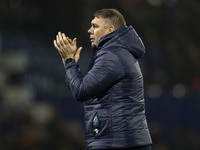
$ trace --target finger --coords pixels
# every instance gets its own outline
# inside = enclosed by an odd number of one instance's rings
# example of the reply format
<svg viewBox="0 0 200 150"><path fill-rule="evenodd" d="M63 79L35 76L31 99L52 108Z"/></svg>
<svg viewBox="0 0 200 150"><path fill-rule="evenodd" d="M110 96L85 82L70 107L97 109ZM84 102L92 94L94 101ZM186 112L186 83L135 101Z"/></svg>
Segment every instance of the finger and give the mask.
<svg viewBox="0 0 200 150"><path fill-rule="evenodd" d="M54 45L57 50L61 56L62 58L63 56L62 55L62 51L58 46L56 42L56 40L54 40Z"/></svg>
<svg viewBox="0 0 200 150"><path fill-rule="evenodd" d="M56 37L56 42L58 47L61 48L62 47L60 43L60 41L58 35Z"/></svg>
<svg viewBox="0 0 200 150"><path fill-rule="evenodd" d="M72 45L76 45L77 41L77 38L74 38L72 42Z"/></svg>
<svg viewBox="0 0 200 150"><path fill-rule="evenodd" d="M54 46L59 52L60 50L60 48L58 46L56 42L56 40L52 41L54 42Z"/></svg>
<svg viewBox="0 0 200 150"><path fill-rule="evenodd" d="M58 38L61 46L63 47L65 45L61 32L58 32Z"/></svg>
<svg viewBox="0 0 200 150"><path fill-rule="evenodd" d="M69 37L66 36L65 33L62 33L62 37L63 39L67 39L69 43Z"/></svg>
<svg viewBox="0 0 200 150"><path fill-rule="evenodd" d="M72 40L68 37L67 38L68 42L71 44L72 44Z"/></svg>
<svg viewBox="0 0 200 150"><path fill-rule="evenodd" d="M70 38L66 37L67 36L63 33L62 32L62 37L65 45L68 45L69 43L68 39Z"/></svg>
<svg viewBox="0 0 200 150"><path fill-rule="evenodd" d="M59 40L62 40L62 37L61 32L58 32L58 36Z"/></svg>

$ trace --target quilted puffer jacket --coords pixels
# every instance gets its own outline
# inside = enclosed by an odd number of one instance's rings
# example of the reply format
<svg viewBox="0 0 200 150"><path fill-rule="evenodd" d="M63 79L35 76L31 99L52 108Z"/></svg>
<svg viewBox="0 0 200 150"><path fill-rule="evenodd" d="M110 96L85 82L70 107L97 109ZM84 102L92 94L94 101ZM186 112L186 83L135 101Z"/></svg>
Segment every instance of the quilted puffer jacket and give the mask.
<svg viewBox="0 0 200 150"><path fill-rule="evenodd" d="M76 100L84 103L85 121L85 143L88 150L99 149L126 148L147 145L152 143L146 120L145 111L145 104L143 86L143 77L137 60L144 54L145 50L143 43L135 31L131 26L125 26L111 33L106 35L101 38L98 46L93 46L93 48L96 52L91 63L91 67L87 74L83 77L75 62L71 62L66 65L66 81L71 91L73 96Z"/></svg>

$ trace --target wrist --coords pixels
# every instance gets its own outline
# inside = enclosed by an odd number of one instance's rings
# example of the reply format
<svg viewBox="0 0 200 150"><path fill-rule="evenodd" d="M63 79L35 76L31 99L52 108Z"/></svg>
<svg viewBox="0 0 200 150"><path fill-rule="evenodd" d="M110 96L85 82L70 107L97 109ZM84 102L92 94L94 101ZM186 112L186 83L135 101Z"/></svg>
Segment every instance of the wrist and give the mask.
<svg viewBox="0 0 200 150"><path fill-rule="evenodd" d="M66 58L65 61L65 65L66 65L71 62L75 62L75 59L73 58Z"/></svg>

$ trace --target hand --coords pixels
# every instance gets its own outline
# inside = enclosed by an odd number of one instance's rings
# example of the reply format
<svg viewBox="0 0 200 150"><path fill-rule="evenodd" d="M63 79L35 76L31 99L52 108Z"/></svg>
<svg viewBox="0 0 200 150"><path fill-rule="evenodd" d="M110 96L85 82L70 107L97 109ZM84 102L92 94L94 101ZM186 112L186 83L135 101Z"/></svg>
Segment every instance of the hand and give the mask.
<svg viewBox="0 0 200 150"><path fill-rule="evenodd" d="M70 38L66 37L64 33L59 32L57 36L56 35L56 40L54 40L54 45L56 49L57 49L61 56L63 61L64 66L65 64L65 60L69 58L73 58L77 62L80 56L80 53L82 49L82 47L79 47L77 50L77 46L76 42L77 40L75 37L72 41Z"/></svg>

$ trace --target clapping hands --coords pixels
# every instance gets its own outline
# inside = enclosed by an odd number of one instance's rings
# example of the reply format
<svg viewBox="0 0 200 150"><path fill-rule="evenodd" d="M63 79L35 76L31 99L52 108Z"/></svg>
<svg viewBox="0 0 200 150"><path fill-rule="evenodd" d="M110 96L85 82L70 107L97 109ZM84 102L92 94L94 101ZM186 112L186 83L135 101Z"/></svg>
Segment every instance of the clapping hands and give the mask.
<svg viewBox="0 0 200 150"><path fill-rule="evenodd" d="M55 47L58 51L62 58L62 60L65 67L65 60L69 58L75 59L76 62L78 62L80 55L80 53L82 49L82 47L79 47L77 50L77 38L74 38L72 41L69 37L65 37L67 36L63 33L59 32L58 33L57 37L56 35L56 40L54 40L54 45Z"/></svg>

